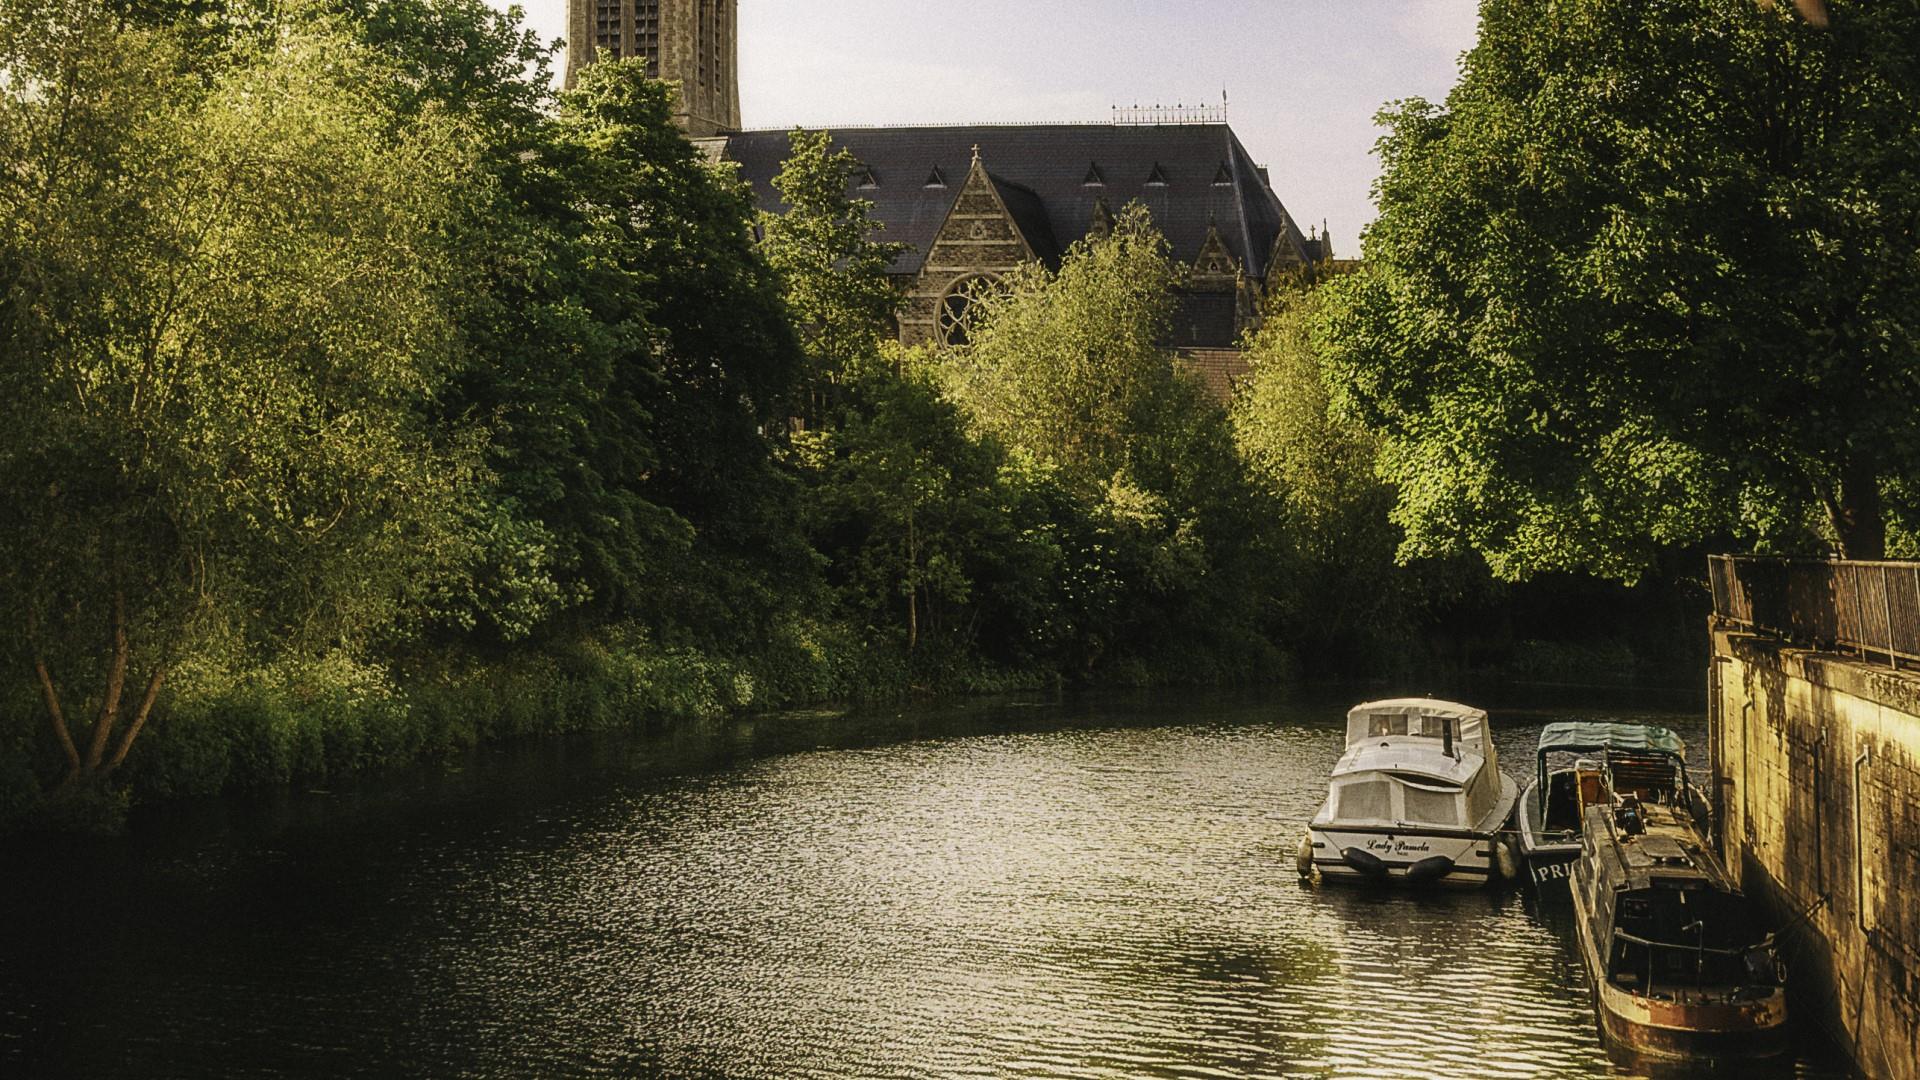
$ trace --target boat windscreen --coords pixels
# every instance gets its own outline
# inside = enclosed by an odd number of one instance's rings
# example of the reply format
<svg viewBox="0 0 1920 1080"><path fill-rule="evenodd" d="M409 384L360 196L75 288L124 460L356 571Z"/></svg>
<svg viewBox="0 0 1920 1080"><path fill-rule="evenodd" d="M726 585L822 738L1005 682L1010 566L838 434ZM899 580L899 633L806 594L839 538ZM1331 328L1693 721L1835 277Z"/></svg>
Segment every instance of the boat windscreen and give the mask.
<svg viewBox="0 0 1920 1080"><path fill-rule="evenodd" d="M1336 786L1334 817L1346 821L1387 820L1392 819L1391 790L1387 781L1383 779L1346 781Z"/></svg>

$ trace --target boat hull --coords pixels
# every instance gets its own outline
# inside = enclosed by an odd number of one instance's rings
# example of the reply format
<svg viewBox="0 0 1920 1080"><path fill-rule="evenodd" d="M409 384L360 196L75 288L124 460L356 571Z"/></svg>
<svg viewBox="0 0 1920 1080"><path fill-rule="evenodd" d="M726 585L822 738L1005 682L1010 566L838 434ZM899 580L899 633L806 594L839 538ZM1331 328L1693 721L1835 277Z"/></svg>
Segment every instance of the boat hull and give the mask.
<svg viewBox="0 0 1920 1080"><path fill-rule="evenodd" d="M1787 1050L1785 997L1781 991L1754 1001L1723 1005L1692 1005L1648 1000L1596 981L1599 1016L1604 1035L1619 1048L1646 1059L1665 1061L1767 1059Z"/></svg>
<svg viewBox="0 0 1920 1080"><path fill-rule="evenodd" d="M1337 827L1308 828L1313 865L1324 881L1377 885L1431 886L1455 888L1480 888L1499 878L1493 835L1423 833L1415 830L1389 833L1342 829Z"/></svg>
<svg viewBox="0 0 1920 1080"><path fill-rule="evenodd" d="M1515 814L1517 846L1524 880L1539 896L1564 900L1568 895L1574 864L1581 854L1581 846L1577 839L1560 839L1565 833L1543 834L1538 821L1540 814L1537 783L1531 783L1521 794Z"/></svg>

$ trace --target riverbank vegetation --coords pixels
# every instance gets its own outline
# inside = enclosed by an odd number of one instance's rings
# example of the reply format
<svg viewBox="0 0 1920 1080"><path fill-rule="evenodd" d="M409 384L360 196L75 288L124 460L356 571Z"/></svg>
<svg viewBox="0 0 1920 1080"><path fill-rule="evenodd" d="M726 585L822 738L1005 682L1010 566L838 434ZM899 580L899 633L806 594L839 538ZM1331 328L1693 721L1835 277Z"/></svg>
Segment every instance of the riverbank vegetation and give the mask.
<svg viewBox="0 0 1920 1080"><path fill-rule="evenodd" d="M1634 559L1509 556L1557 522L1458 492L1520 492L1510 464L1435 445L1415 416L1455 417L1442 360L1399 339L1390 311L1456 302L1408 284L1433 243L1410 209L1445 138L1439 111L1403 106L1389 150L1377 270L1275 288L1236 400L1223 408L1161 346L1181 269L1142 208L1124 210L1108 235L977 297L967 346L906 350L892 341L891 247L847 193L850 162L821 134L796 133L779 216L756 215L743 186L672 127L670 92L634 62L595 63L567 93L551 90L550 49L479 0L22 0L0 10L0 471L4 672L0 685L0 819L31 813L109 822L127 798L176 796L389 765L494 739L825 702L1071 684L1368 677L1440 665L1564 679L1583 666L1683 672L1698 596L1667 587L1698 572L1693 531L1648 529L1664 546ZM1707 451L1666 430L1642 452L1589 423L1637 472L1617 478L1654 503L1676 476L1677 522L1705 498L1682 482Z"/></svg>

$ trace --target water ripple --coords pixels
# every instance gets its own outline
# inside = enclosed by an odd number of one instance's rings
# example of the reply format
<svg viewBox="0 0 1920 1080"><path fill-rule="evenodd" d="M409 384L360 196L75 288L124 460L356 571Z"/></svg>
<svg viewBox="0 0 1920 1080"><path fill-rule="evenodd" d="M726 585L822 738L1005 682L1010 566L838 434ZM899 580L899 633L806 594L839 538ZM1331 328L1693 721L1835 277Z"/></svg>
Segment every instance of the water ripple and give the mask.
<svg viewBox="0 0 1920 1080"><path fill-rule="evenodd" d="M1265 706L1197 723L1132 723L1011 731L752 757L713 769L612 768L577 788L578 773L559 769L504 800L449 804L281 837L271 846L233 843L159 857L126 856L152 905L118 911L122 949L78 952L63 975L23 984L18 965L53 959L17 942L0 947L0 988L33 993L34 1004L0 1003L0 1056L49 1076L471 1076L1236 1078L1245 1077L1588 1077L1620 1074L1602 1051L1564 924L1513 894L1384 894L1302 887L1292 875L1292 849L1340 746L1336 712L1280 718ZM1524 769L1530 731L1506 732L1509 771ZM40 998L113 1022L55 1021Z"/></svg>

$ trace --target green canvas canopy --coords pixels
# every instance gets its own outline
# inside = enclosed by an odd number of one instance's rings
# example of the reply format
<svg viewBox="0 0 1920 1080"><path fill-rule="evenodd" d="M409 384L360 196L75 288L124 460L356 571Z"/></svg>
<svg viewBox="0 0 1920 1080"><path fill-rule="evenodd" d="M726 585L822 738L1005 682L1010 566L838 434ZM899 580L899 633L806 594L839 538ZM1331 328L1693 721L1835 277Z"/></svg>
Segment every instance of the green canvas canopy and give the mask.
<svg viewBox="0 0 1920 1080"><path fill-rule="evenodd" d="M1548 793L1547 755L1554 752L1575 753L1617 750L1665 755L1683 764L1685 757L1685 744L1675 733L1663 727L1628 723L1596 721L1552 723L1543 728L1539 741L1537 772L1538 796L1544 808Z"/></svg>
<svg viewBox="0 0 1920 1080"><path fill-rule="evenodd" d="M1542 731L1539 742L1539 751L1542 758L1549 752L1588 752L1614 749L1660 753L1685 760L1685 743L1670 730L1658 726L1612 722L1565 722L1549 724Z"/></svg>

